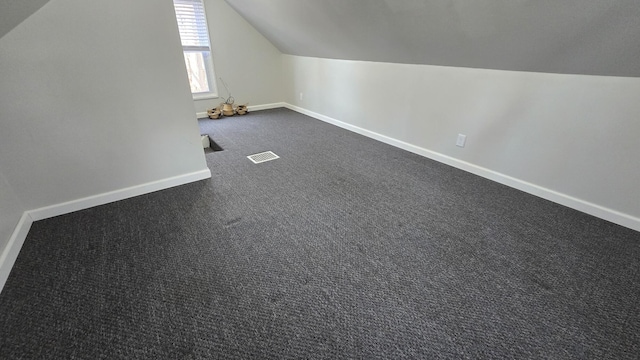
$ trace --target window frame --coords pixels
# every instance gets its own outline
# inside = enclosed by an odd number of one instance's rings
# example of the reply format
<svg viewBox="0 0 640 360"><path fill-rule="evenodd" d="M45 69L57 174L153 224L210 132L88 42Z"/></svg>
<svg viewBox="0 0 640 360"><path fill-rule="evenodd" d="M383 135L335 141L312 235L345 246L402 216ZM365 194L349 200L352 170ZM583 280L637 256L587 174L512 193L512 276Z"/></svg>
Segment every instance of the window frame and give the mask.
<svg viewBox="0 0 640 360"><path fill-rule="evenodd" d="M204 69L209 87L209 91L199 92L191 92L193 100L198 100L219 98L213 60L213 53L211 45L211 39L208 20L204 0L173 0L175 15L183 53L185 72L189 81L189 85L191 90L191 81L189 78L189 71L186 58L187 53L202 53ZM176 5L186 5L189 4L194 4L193 12L195 21L202 20L202 24L198 22L194 29L197 33L199 45L184 45L181 31L181 17ZM207 30L205 31L197 31L198 28ZM206 36L206 41L203 41L203 35ZM202 9L202 14L197 10Z"/></svg>

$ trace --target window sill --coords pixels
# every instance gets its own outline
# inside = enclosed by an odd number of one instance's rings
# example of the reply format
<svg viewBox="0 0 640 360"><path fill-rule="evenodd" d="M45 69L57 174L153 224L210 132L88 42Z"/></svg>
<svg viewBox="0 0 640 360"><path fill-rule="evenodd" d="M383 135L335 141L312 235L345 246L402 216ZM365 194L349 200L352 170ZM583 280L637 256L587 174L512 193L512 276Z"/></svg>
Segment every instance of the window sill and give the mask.
<svg viewBox="0 0 640 360"><path fill-rule="evenodd" d="M201 93L197 94L193 94L193 100L200 100L215 99L219 98L218 94L214 93Z"/></svg>

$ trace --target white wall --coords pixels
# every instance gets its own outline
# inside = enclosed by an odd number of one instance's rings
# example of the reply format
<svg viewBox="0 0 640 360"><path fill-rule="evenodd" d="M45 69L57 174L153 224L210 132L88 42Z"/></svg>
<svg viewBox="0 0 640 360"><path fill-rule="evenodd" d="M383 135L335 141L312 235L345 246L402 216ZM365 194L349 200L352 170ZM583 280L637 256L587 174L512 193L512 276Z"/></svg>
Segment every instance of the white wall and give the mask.
<svg viewBox="0 0 640 360"><path fill-rule="evenodd" d="M284 94L282 77L281 52L276 48L223 0L204 0L211 40L217 84L220 97L228 97L227 93L219 79L220 76L225 80L238 104L261 105L281 102ZM198 100L194 101L196 112L203 112L218 105L223 99Z"/></svg>
<svg viewBox="0 0 640 360"><path fill-rule="evenodd" d="M10 31L16 26L31 15L50 0L31 0L29 1L4 1L0 2L0 38Z"/></svg>
<svg viewBox="0 0 640 360"><path fill-rule="evenodd" d="M12 234L22 215L25 210L13 189L6 180L3 174L0 172L0 256L4 248Z"/></svg>
<svg viewBox="0 0 640 360"><path fill-rule="evenodd" d="M201 145L183 60L172 2L151 0L51 0L38 11L0 39L0 167L5 178L0 183L3 194L1 240L5 241L8 227L20 212L39 208L196 172L208 171ZM5 206L6 190L16 194ZM10 213L10 218L5 222L4 213Z"/></svg>
<svg viewBox="0 0 640 360"><path fill-rule="evenodd" d="M283 68L286 72L288 91L284 100L289 103L346 123L453 159L516 179L544 189L543 195L550 191L595 206L594 214L601 210L631 220L624 225L640 226L640 199L638 192L640 173L636 154L640 154L640 125L639 78L604 77L534 73L323 59L284 55ZM458 132L468 135L466 148L455 147ZM304 92L303 101L299 100L299 92Z"/></svg>

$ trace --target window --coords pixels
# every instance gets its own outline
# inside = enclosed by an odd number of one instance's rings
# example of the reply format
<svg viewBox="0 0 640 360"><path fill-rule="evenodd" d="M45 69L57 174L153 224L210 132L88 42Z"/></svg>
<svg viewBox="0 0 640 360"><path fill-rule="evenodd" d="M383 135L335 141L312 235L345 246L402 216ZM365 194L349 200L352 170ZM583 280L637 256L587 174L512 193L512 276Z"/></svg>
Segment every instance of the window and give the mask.
<svg viewBox="0 0 640 360"><path fill-rule="evenodd" d="M187 73L194 99L217 97L217 92L208 30L203 0L173 0L184 56Z"/></svg>

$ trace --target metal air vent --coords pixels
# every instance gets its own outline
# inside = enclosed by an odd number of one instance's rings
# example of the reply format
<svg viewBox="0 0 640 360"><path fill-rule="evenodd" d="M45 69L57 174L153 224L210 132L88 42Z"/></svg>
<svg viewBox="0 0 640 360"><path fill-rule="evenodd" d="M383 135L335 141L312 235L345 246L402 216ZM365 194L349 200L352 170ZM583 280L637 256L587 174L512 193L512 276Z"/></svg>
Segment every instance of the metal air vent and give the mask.
<svg viewBox="0 0 640 360"><path fill-rule="evenodd" d="M264 152L252 155L246 156L255 164L277 159L280 157L271 151L266 151L268 152Z"/></svg>

